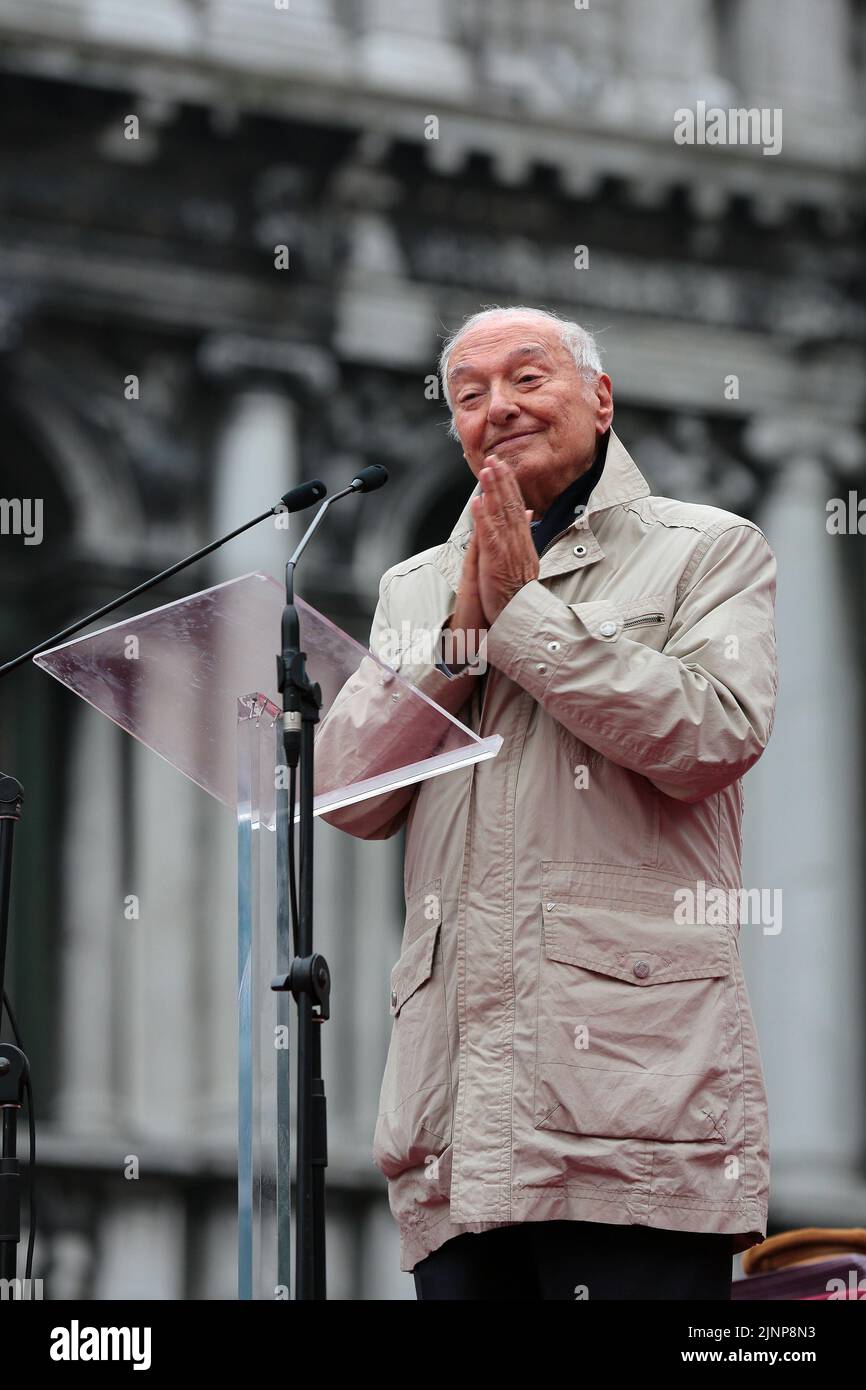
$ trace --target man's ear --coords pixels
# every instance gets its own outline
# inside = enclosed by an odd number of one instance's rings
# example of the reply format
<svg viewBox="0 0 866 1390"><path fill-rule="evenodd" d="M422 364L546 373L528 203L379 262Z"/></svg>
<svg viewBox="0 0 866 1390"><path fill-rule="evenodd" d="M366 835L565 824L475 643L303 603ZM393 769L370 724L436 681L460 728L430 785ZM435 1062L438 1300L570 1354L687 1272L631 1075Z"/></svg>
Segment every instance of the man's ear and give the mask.
<svg viewBox="0 0 866 1390"><path fill-rule="evenodd" d="M600 373L596 383L596 392L601 409L601 416L598 423L598 433L603 434L611 427L613 416L613 406L612 383L611 378L605 373Z"/></svg>

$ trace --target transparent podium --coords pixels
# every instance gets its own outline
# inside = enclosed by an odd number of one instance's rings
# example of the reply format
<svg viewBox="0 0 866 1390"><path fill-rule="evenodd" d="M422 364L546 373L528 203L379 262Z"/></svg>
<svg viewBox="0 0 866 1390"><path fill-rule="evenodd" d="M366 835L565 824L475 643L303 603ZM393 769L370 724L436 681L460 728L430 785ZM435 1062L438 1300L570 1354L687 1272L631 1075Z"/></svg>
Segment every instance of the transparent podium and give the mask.
<svg viewBox="0 0 866 1390"><path fill-rule="evenodd" d="M287 972L293 956L288 887L288 778L284 763L276 669L285 588L264 573L253 573L112 625L38 655L34 662L237 814L238 1073L238 1297L268 1299L292 1296L291 1161L294 1139L291 1085L296 1021L289 994L271 991L273 977ZM387 798L398 789L496 755L502 742L498 735L483 740L296 596L308 675L322 687L322 707L315 733L315 815L320 815L377 797Z"/></svg>

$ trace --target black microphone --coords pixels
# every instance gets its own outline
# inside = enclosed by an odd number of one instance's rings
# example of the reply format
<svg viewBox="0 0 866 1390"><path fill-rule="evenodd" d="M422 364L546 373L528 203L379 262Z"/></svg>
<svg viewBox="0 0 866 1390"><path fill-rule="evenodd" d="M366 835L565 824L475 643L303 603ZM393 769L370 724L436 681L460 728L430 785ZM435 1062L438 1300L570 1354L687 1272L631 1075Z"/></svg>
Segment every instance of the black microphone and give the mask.
<svg viewBox="0 0 866 1390"><path fill-rule="evenodd" d="M149 579L79 620L0 667L0 677L12 671L34 656L72 636L83 628L199 560L258 523L275 515L284 507L290 512L302 510L325 497L328 488L318 479L301 484L284 494L279 503L222 537Z"/></svg>
<svg viewBox="0 0 866 1390"><path fill-rule="evenodd" d="M320 480L316 479L297 486L282 496L280 506L285 506L290 513L305 509L324 498L327 492L327 486Z"/></svg>
<svg viewBox="0 0 866 1390"><path fill-rule="evenodd" d="M380 464L374 464L364 468L355 476L350 484L351 491L360 492L371 492L378 489L388 482L389 476L387 468Z"/></svg>

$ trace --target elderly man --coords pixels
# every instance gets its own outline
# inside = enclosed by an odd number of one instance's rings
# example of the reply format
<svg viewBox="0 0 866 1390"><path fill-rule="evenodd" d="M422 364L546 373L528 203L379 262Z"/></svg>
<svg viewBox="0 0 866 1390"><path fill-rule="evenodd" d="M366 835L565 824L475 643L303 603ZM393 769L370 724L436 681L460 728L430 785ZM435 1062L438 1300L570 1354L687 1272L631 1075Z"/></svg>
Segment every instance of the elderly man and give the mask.
<svg viewBox="0 0 866 1390"><path fill-rule="evenodd" d="M542 310L489 309L470 318L442 351L442 377L456 435L478 484L448 540L391 568L383 577L370 643L373 652L405 624L456 639L441 653L392 661L402 675L481 735L502 735L496 758L332 813L326 819L363 839L390 836L406 823L404 935L391 980L392 1033L372 1151L401 1235L401 1268L414 1271L418 1298L730 1298L731 1255L765 1238L768 1194L768 1120L763 1074L738 947L741 868L742 779L771 736L777 683L773 620L776 561L762 533L748 519L711 507L655 496L612 429L612 388L589 334ZM414 727L374 678L345 687L321 727L316 753L360 778L390 739L410 752Z"/></svg>

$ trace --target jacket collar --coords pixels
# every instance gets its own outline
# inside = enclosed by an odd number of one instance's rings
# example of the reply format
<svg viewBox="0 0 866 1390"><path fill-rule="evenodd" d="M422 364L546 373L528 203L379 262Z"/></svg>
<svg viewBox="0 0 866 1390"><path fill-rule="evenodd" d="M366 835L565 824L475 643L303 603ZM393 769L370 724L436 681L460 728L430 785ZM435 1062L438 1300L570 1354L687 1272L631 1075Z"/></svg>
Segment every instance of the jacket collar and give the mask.
<svg viewBox="0 0 866 1390"><path fill-rule="evenodd" d="M604 469L600 480L591 493L584 519L574 521L569 530L589 524L595 515L618 505L650 494L650 487L616 434L611 429ZM448 539L440 548L433 561L457 591L464 553L472 531L470 505L471 499L481 493L480 483L476 483ZM551 554L551 548L545 552L542 562L542 577L571 568L577 568L577 562L571 563L572 549L568 547L569 560L556 563L554 569L547 563ZM552 550L558 551L560 542L555 542Z"/></svg>

